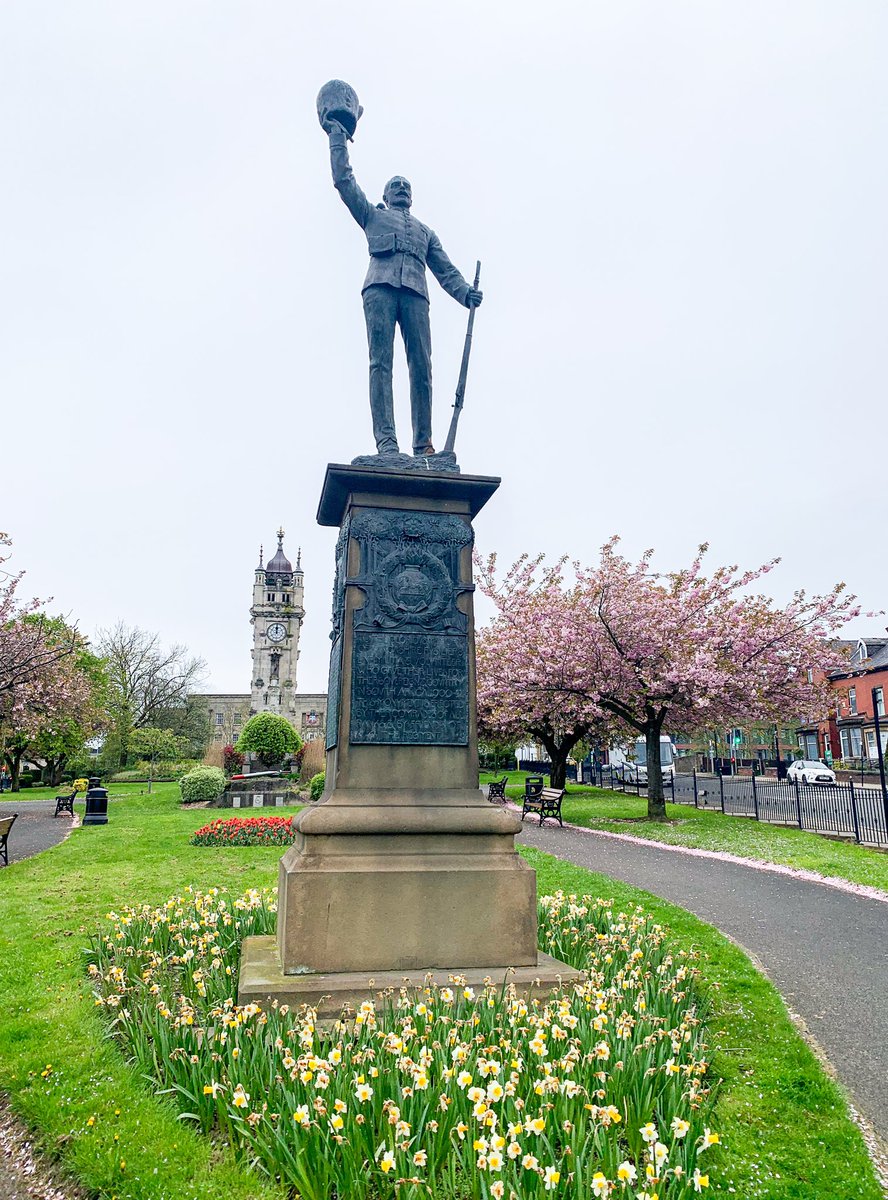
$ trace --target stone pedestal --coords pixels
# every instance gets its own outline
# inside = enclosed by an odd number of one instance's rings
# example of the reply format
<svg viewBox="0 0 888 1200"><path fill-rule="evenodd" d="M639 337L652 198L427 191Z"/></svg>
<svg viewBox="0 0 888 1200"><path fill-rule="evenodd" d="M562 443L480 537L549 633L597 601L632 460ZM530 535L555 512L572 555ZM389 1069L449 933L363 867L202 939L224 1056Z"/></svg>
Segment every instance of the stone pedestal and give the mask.
<svg viewBox="0 0 888 1200"><path fill-rule="evenodd" d="M478 789L472 565L472 520L500 483L498 479L431 472L414 473L332 465L327 472L318 517L320 524L338 525L327 734L326 790L320 802L298 815L296 841L280 862L276 954L266 938L246 940L238 1000L316 1001L323 994L332 1008L407 977L420 984L428 972L443 983L450 973L503 981L511 967L520 987L548 989L579 974L538 953L535 874L515 852L514 838L521 824L516 814L489 804Z"/></svg>

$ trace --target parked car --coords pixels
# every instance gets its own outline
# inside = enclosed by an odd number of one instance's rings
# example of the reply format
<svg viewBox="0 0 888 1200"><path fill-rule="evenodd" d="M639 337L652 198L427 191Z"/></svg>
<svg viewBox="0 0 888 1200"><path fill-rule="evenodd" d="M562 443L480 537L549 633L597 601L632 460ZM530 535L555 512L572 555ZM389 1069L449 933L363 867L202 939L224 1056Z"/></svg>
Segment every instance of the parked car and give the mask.
<svg viewBox="0 0 888 1200"><path fill-rule="evenodd" d="M787 780L796 781L807 784L836 784L836 776L833 770L820 760L796 760L789 767L787 771Z"/></svg>

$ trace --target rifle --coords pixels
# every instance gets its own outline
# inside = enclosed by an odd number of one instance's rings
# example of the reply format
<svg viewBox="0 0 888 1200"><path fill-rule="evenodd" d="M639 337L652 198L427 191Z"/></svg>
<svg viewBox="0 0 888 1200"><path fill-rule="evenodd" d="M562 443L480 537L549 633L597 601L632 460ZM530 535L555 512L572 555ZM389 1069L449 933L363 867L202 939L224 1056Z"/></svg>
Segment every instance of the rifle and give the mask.
<svg viewBox="0 0 888 1200"><path fill-rule="evenodd" d="M443 453L453 453L457 426L463 405L476 309L474 304L469 313L467 333L465 340L459 377L455 396L454 409ZM473 286L473 290L478 290L480 276L481 262L477 261Z"/></svg>

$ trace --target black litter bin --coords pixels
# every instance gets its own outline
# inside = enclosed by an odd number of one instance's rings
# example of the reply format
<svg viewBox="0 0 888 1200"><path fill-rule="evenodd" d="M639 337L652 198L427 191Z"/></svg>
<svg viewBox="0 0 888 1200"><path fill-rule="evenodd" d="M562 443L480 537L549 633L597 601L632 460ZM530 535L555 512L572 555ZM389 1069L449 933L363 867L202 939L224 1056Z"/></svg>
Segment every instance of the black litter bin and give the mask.
<svg viewBox="0 0 888 1200"><path fill-rule="evenodd" d="M108 823L108 790L100 786L99 778L92 778L85 799L86 808L83 825L103 825Z"/></svg>

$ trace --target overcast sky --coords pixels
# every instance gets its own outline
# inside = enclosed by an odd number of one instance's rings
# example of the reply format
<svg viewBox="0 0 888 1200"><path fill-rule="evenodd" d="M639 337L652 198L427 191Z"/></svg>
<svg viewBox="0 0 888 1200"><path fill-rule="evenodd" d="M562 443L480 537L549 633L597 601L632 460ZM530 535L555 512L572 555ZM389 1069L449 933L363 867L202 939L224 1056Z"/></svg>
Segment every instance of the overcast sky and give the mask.
<svg viewBox="0 0 888 1200"><path fill-rule="evenodd" d="M465 276L481 258L483 292L457 449L463 471L503 476L502 487L476 522L478 546L510 562L524 550L591 558L613 532L632 557L653 545L661 569L687 564L699 542L710 541L712 564L784 558L768 587L782 601L798 587L822 592L842 578L871 610L886 606L886 371L888 160L888 7L880 0L661 3L355 3L7 0L0 7L0 392L3 402L0 527L11 533L24 596L49 596L89 634L122 618L206 658L211 690L248 691L252 570L282 522L291 558L302 545L307 615L301 643L299 691L325 690L334 532L315 524L325 465L373 451L360 290L368 258L363 235L334 191L314 98L326 79L348 79L366 108L350 153L358 180L373 200L393 173L412 179L415 215L433 227ZM431 281L437 444L445 440L467 314ZM402 446L409 446L409 413L401 347L395 393ZM858 626L879 633L884 617Z"/></svg>

